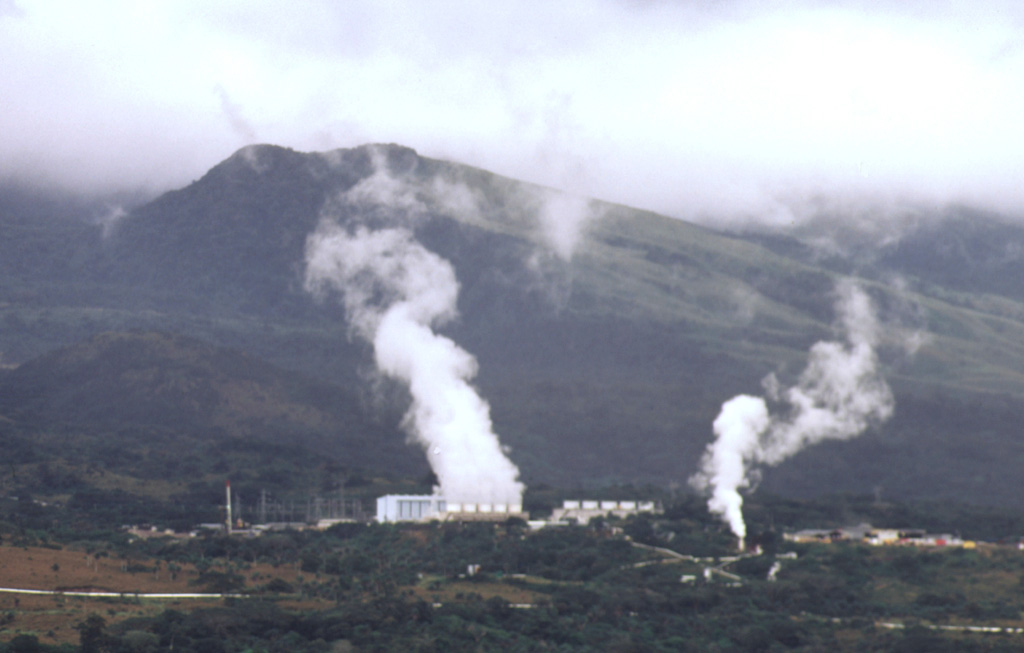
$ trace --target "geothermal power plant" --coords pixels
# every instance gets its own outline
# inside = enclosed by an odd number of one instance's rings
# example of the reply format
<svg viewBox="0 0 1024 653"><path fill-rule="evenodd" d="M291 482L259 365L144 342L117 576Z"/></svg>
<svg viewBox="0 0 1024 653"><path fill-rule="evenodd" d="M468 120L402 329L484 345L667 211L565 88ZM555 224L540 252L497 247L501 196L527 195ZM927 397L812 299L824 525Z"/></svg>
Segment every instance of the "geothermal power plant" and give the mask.
<svg viewBox="0 0 1024 653"><path fill-rule="evenodd" d="M427 521L501 521L513 517L527 520L528 516L523 510L522 504L459 503L446 501L443 497L426 495L387 495L378 498L376 502L376 521L384 523Z"/></svg>
<svg viewBox="0 0 1024 653"><path fill-rule="evenodd" d="M375 522L383 524L444 522L504 522L509 519L521 519L533 528L555 525L587 525L593 518L623 518L641 513L656 514L663 512L661 505L654 501L620 500L563 500L561 507L553 508L549 518L533 520L521 503L469 503L448 501L441 495L386 495L376 498L376 514L367 513L359 499L329 499L314 497L302 501L283 504L263 494L255 506L242 505L226 483L226 501L222 509L225 520L220 523L201 524L200 528L222 531L231 536L257 535L266 530L320 528L327 528L338 523L364 523Z"/></svg>
<svg viewBox="0 0 1024 653"><path fill-rule="evenodd" d="M529 522L529 514L524 512L521 504L483 504L446 502L442 497L426 495L387 495L377 498L376 522L385 523L441 521L503 521L510 518L519 518ZM549 520L530 522L535 524L572 523L587 524L592 518L613 516L623 518L631 514L659 512L657 504L650 501L564 500L561 508L554 509Z"/></svg>
<svg viewBox="0 0 1024 653"><path fill-rule="evenodd" d="M526 516L522 508L523 482L492 424L489 405L472 383L478 367L474 356L437 330L458 317L459 282L452 264L419 242L413 226L435 210L452 214L478 210L453 201L444 179L418 180L390 164L385 149L371 147L372 174L344 192L322 210L318 228L307 236L305 289L319 300L333 299L343 305L351 336L370 344L377 373L406 387L412 400L402 424L413 442L421 446L438 482L434 496L384 496L377 499L377 520L383 523L430 520L493 521ZM836 323L844 337L816 343L809 351L807 367L793 387L784 388L772 374L762 381L765 397L741 395L725 402L713 425L716 438L708 448L690 485L709 496L708 507L731 528L742 550L746 532L742 493L759 467L775 465L817 441L850 439L892 416L895 400L881 372L875 349L882 333L869 294L850 278L836 282ZM637 505L588 506L562 507L567 511L634 511ZM789 405L784 413L771 415L767 402ZM383 213L371 207L388 207ZM567 258L572 254L555 249Z"/></svg>

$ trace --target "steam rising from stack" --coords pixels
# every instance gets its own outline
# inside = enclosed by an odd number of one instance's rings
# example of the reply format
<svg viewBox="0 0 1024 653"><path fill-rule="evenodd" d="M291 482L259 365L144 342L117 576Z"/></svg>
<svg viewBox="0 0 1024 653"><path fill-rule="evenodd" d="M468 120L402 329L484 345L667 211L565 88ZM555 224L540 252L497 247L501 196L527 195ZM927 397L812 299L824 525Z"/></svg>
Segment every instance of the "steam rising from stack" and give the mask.
<svg viewBox="0 0 1024 653"><path fill-rule="evenodd" d="M383 375L407 383L413 402L402 424L412 438L423 446L440 485L438 491L448 502L520 505L524 485L518 481L518 468L508 459L492 427L488 406L469 382L478 370L475 359L451 340L432 331L455 317L459 286L452 264L422 246L407 227L397 226L374 229L360 223L346 229L325 215L319 228L307 241L306 289L317 294L331 288L340 292L353 333L372 344L377 367ZM402 222L420 210L419 200L388 175L385 163L377 158L377 173L347 192L340 204L358 210L372 199L384 199Z"/></svg>
<svg viewBox="0 0 1024 653"><path fill-rule="evenodd" d="M788 412L781 416L770 415L765 398L740 395L724 403L713 425L716 438L703 457L700 471L689 480L697 490L711 490L708 509L722 516L742 544L746 531L742 510L743 499L738 490L751 485L751 467L759 464L775 465L810 445L829 439L844 440L854 437L873 424L885 421L893 413L894 401L890 388L878 372L878 361L874 350L880 334L869 297L852 281L839 284L837 310L846 342L817 342L810 350L808 364L795 386L782 390L773 373L763 381L768 399L789 404Z"/></svg>

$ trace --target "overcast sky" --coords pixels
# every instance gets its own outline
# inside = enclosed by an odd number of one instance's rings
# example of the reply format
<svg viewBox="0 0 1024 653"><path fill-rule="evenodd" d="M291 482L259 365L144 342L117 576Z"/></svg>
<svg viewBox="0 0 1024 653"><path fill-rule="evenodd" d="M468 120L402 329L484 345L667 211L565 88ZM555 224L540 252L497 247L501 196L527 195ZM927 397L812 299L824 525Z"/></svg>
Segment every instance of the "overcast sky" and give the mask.
<svg viewBox="0 0 1024 653"><path fill-rule="evenodd" d="M405 144L428 156L451 159L568 190L689 218L789 220L811 196L876 202L911 201L934 205L957 200L1024 214L1024 2L732 2L728 0L587 2L369 1L276 2L0 0L0 177L18 176L85 189L147 186L155 191L185 185L246 143L273 143L309 152L381 141Z"/></svg>

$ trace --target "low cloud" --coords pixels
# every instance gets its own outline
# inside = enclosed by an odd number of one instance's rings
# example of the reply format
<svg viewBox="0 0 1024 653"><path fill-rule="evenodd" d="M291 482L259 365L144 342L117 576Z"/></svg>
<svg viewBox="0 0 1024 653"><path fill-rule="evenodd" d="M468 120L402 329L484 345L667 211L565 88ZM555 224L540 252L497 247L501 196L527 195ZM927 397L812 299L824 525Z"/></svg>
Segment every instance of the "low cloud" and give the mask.
<svg viewBox="0 0 1024 653"><path fill-rule="evenodd" d="M0 96L0 175L84 189L181 186L256 138L306 151L379 142L403 143L428 156L456 160L571 192L719 225L758 223L789 225L816 215L815 197L839 197L843 204L877 208L881 220L901 206L935 207L955 201L1010 212L1024 209L1023 125L1024 9L1015 3L990 0L963 5L915 2L694 2L446 3L443 9L406 1L390 4L314 1L302 12L244 3L136 3L112 1L98 8L70 2L0 4Z"/></svg>

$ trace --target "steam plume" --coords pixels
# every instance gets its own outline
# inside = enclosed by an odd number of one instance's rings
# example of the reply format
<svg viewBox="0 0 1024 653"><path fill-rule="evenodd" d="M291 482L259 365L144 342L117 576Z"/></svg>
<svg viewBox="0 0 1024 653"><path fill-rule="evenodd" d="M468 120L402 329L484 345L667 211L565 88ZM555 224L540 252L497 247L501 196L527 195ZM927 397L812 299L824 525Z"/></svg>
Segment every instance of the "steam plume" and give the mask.
<svg viewBox="0 0 1024 653"><path fill-rule="evenodd" d="M587 225L597 214L590 200L567 193L549 193L542 200L538 215L543 238L562 260L570 261L584 234Z"/></svg>
<svg viewBox="0 0 1024 653"><path fill-rule="evenodd" d="M742 513L743 499L738 490L749 485L746 472L748 461L754 459L760 445L759 437L766 429L770 420L767 408L763 399L747 395L740 395L726 402L713 424L716 440L704 456L701 475L696 482L700 488L711 487L712 491L708 506L711 511L722 516L736 535L741 538L745 537L746 531Z"/></svg>
<svg viewBox="0 0 1024 653"><path fill-rule="evenodd" d="M691 485L700 490L711 490L708 508L722 517L741 540L746 534L740 490L750 485L751 467L758 464L775 465L808 446L827 439L845 440L856 436L871 425L887 420L893 412L894 400L890 389L878 371L878 361L874 349L879 337L879 328L868 296L853 282L840 283L837 310L846 341L817 342L810 350L808 364L795 385L783 391L774 375L769 375L763 382L768 398L788 404L790 410L782 416L770 416L765 398L741 395L725 402L713 425L716 438L703 457L700 471L691 478Z"/></svg>
<svg viewBox="0 0 1024 653"><path fill-rule="evenodd" d="M328 221L307 239L306 288L317 294L329 289L340 291L353 332L372 344L377 368L385 375L408 384L413 402L402 424L412 438L422 445L439 482L441 495L451 502L520 504L524 485L518 481L518 470L505 454L491 424L488 405L469 383L477 370L476 360L453 341L431 330L455 317L459 285L449 262L424 248L407 227L390 227L373 230L361 224L350 231ZM354 197L365 203L370 188L384 188L391 194L396 186L371 177L372 183L357 190Z"/></svg>
<svg viewBox="0 0 1024 653"><path fill-rule="evenodd" d="M121 206L111 206L105 214L99 217L95 222L101 226L101 233L103 238L106 239L112 234L123 219L128 216L128 212Z"/></svg>

